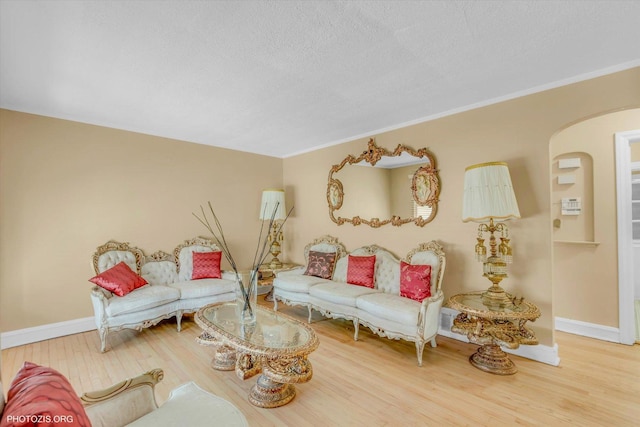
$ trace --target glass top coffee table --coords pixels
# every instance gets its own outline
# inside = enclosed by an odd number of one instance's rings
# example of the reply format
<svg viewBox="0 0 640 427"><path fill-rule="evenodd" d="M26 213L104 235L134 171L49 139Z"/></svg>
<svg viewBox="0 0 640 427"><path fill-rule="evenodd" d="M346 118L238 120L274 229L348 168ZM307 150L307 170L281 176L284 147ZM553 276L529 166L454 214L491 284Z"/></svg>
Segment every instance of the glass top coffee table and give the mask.
<svg viewBox="0 0 640 427"><path fill-rule="evenodd" d="M278 312L258 306L256 308L256 322L252 324L240 324L236 311L235 303L210 304L202 308L195 314L195 321L204 331L197 340L200 344L213 346L215 351L211 366L218 370L234 370L239 378L244 380L257 374L261 374L250 392L249 400L253 405L264 408L273 408L285 405L295 397L295 383L303 383L310 380L313 373L311 363L306 357L318 347L319 341L313 329L304 323Z"/></svg>

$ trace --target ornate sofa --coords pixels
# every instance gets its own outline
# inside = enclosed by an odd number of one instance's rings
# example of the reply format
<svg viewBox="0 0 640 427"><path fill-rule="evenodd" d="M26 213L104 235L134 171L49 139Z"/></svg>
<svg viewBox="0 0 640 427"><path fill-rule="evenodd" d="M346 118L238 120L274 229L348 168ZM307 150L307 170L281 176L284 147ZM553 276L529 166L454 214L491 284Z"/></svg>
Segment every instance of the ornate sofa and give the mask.
<svg viewBox="0 0 640 427"><path fill-rule="evenodd" d="M9 427L31 425L84 426L88 427L153 426L201 426L222 425L232 427L244 427L248 425L246 418L233 404L202 389L193 382L186 383L172 390L167 401L159 407L156 402L154 390L156 384L163 379L163 370L155 369L134 378L127 379L103 390L85 393L78 397L67 379L56 370L26 361L10 385L6 403L0 386L0 425Z"/></svg>
<svg viewBox="0 0 640 427"><path fill-rule="evenodd" d="M92 258L93 268L98 275L123 262L133 271L146 280L149 284L133 290L121 297L99 286L94 286L91 291L96 326L99 332L102 352L106 351L108 333L126 328L140 330L154 325L162 320L175 316L177 320L177 330L181 331L181 321L183 314L194 313L203 306L208 304L235 300L235 276L228 272L222 272L221 278L207 278L192 280L193 252L212 252L220 250L212 241L202 238L195 238L185 241L176 247L171 255L160 250L146 257L142 250L125 243L110 241L98 247Z"/></svg>
<svg viewBox="0 0 640 427"><path fill-rule="evenodd" d="M274 280L274 309L278 310L278 300L288 304L308 307L310 323L313 309L328 317L352 320L354 327L354 339L358 340L359 324L364 325L380 336L414 342L416 346L418 365L422 367L422 355L426 341L431 341L432 348L436 346L435 338L439 327L440 311L444 299L441 287L445 266L445 255L441 246L433 241L421 244L409 252L402 261L385 249L375 245L361 247L347 254L345 247L335 237L323 236L304 247L307 266L278 274ZM420 301L401 295L401 276L404 284L407 280L404 275L413 269L407 265L420 267L431 266L428 283L430 295ZM349 255L361 257L375 255L373 287L361 286L347 283L349 263ZM309 253L334 253L336 258L334 271L327 279L304 273L309 269ZM401 272L401 264L407 271Z"/></svg>

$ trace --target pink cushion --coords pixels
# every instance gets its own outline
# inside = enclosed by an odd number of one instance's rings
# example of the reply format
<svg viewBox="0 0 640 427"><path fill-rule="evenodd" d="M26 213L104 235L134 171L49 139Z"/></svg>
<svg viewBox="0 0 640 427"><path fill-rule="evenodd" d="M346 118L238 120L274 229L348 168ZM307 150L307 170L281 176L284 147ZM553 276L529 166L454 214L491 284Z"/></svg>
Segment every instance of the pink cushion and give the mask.
<svg viewBox="0 0 640 427"><path fill-rule="evenodd" d="M221 278L221 259L222 251L214 251L212 252L193 252L193 262L192 279L217 278Z"/></svg>
<svg viewBox="0 0 640 427"><path fill-rule="evenodd" d="M79 398L66 378L56 370L29 362L25 362L13 380L8 391L7 401L0 422L0 427L14 427L33 426L46 427L50 426L91 427L90 421Z"/></svg>
<svg viewBox="0 0 640 427"><path fill-rule="evenodd" d="M347 283L374 288L374 279L376 255L366 256L356 256L348 255Z"/></svg>
<svg viewBox="0 0 640 427"><path fill-rule="evenodd" d="M431 296L431 265L414 265L401 261L400 270L400 295L420 302Z"/></svg>
<svg viewBox="0 0 640 427"><path fill-rule="evenodd" d="M306 271L303 273L306 275L319 277L325 279L330 279L332 278L335 265L336 256L336 252L327 252L309 251L308 256L308 263Z"/></svg>
<svg viewBox="0 0 640 427"><path fill-rule="evenodd" d="M118 296L124 296L133 290L145 285L149 282L131 270L129 266L124 262L120 262L111 268L88 280L89 281L113 293Z"/></svg>

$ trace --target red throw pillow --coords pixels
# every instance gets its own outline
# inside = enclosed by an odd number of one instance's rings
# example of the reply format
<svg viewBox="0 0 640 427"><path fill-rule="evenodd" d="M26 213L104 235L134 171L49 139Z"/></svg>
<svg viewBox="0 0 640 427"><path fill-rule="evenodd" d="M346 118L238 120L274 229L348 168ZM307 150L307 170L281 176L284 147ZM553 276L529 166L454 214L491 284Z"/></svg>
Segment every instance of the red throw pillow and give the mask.
<svg viewBox="0 0 640 427"><path fill-rule="evenodd" d="M414 265L401 261L400 270L400 295L420 302L431 296L431 265Z"/></svg>
<svg viewBox="0 0 640 427"><path fill-rule="evenodd" d="M24 427L28 426L51 427L57 426L80 427L90 427L91 423L79 398L66 378L56 370L29 362L25 362L11 384L8 393L7 400L0 422L1 427Z"/></svg>
<svg viewBox="0 0 640 427"><path fill-rule="evenodd" d="M335 266L336 254L335 252L327 252L309 251L308 256L308 264L304 275L316 276L325 279L331 279L332 277Z"/></svg>
<svg viewBox="0 0 640 427"><path fill-rule="evenodd" d="M211 252L193 252L193 262L192 279L215 278L221 278L221 267L220 269L222 252L220 251L215 251Z"/></svg>
<svg viewBox="0 0 640 427"><path fill-rule="evenodd" d="M356 256L348 255L347 283L374 288L374 279L376 255L366 256Z"/></svg>
<svg viewBox="0 0 640 427"><path fill-rule="evenodd" d="M118 296L124 296L133 290L145 285L149 282L131 270L129 266L124 262L120 262L111 268L88 280L89 281L113 293Z"/></svg>

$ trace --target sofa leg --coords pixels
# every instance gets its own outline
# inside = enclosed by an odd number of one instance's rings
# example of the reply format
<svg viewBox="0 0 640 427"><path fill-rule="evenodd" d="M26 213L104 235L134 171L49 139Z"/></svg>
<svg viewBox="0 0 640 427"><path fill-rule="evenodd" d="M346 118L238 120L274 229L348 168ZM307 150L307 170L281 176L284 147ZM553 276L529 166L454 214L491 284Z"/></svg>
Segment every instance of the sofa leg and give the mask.
<svg viewBox="0 0 640 427"><path fill-rule="evenodd" d="M416 341L416 347L418 363L418 366L422 366L423 351L425 346L425 342L422 340L418 340L420 341Z"/></svg>
<svg viewBox="0 0 640 427"><path fill-rule="evenodd" d="M278 311L278 300L274 295L273 297L273 304L274 302L273 309L274 311Z"/></svg>
<svg viewBox="0 0 640 427"><path fill-rule="evenodd" d="M103 353L106 351L107 343L108 328L102 328L99 330L99 334L101 343L101 350L99 350Z"/></svg>
<svg viewBox="0 0 640 427"><path fill-rule="evenodd" d="M312 310L311 306L308 306L308 323L310 324L312 320Z"/></svg>
<svg viewBox="0 0 640 427"><path fill-rule="evenodd" d="M431 339L430 343L432 348L436 348L437 346L436 339L435 337Z"/></svg>
<svg viewBox="0 0 640 427"><path fill-rule="evenodd" d="M358 340L359 328L359 323L358 319L353 319L354 329L354 340L356 341Z"/></svg>
<svg viewBox="0 0 640 427"><path fill-rule="evenodd" d="M177 314L176 312L177 327L177 331L180 332L181 330L181 322L183 314L180 310Z"/></svg>

